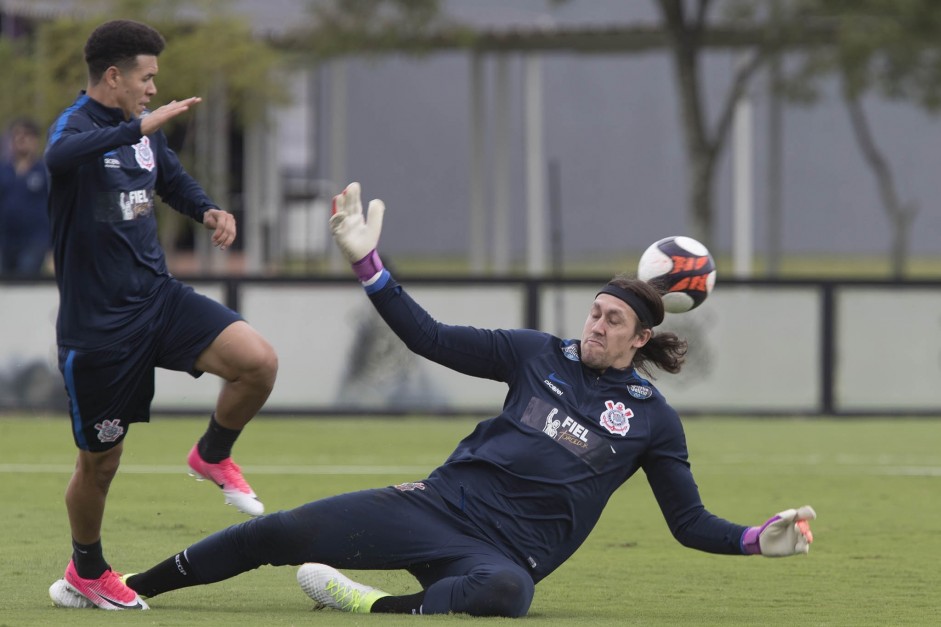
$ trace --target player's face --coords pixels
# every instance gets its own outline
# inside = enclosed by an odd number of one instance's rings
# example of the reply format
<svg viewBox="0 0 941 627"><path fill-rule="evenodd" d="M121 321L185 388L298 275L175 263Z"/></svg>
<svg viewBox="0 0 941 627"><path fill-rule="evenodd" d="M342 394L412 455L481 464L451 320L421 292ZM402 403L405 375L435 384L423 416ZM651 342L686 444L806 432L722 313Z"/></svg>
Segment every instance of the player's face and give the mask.
<svg viewBox="0 0 941 627"><path fill-rule="evenodd" d="M650 338L652 333L649 329L641 330L637 316L631 307L617 297L607 294L599 294L594 301L586 321L581 338L581 361L591 369L602 370L612 367L623 370L631 365L636 350L644 345Z"/></svg>
<svg viewBox="0 0 941 627"><path fill-rule="evenodd" d="M20 127L14 127L11 132L11 149L14 156L19 158L31 156L37 154L39 147L39 137L30 131Z"/></svg>
<svg viewBox="0 0 941 627"><path fill-rule="evenodd" d="M135 66L122 70L118 69L116 75L116 96L119 106L124 112L128 119L139 116L156 93L155 77L158 71L157 57L150 55L137 55Z"/></svg>

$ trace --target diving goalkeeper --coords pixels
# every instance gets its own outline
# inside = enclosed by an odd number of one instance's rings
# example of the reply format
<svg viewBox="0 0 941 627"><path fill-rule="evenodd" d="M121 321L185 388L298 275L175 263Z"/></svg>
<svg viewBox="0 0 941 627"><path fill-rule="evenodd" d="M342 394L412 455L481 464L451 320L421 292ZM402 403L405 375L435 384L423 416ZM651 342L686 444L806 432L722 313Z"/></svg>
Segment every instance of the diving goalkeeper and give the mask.
<svg viewBox="0 0 941 627"><path fill-rule="evenodd" d="M748 527L727 521L705 510L691 472L682 422L655 387L638 373L655 367L673 374L681 370L687 343L673 333L653 331L665 318L659 294L644 281L619 276L600 288L589 309L580 339L564 339L533 330L490 330L439 323L417 304L386 270L376 250L384 213L384 203L375 199L364 216L357 182L334 199L333 235L382 318L413 352L461 373L505 382L509 389L500 415L481 422L428 477L397 485L334 496L244 522L207 537L147 571L127 577L127 585L146 598L184 587L217 582L266 564L297 565L300 587L319 604L356 613L467 614L478 616L520 617L528 613L535 585L566 561L588 537L612 493L642 469L673 536L686 547L717 554L780 556L808 553L812 507L783 510L761 525ZM421 592L396 596L348 578L336 569L378 570L405 569L419 580Z"/></svg>

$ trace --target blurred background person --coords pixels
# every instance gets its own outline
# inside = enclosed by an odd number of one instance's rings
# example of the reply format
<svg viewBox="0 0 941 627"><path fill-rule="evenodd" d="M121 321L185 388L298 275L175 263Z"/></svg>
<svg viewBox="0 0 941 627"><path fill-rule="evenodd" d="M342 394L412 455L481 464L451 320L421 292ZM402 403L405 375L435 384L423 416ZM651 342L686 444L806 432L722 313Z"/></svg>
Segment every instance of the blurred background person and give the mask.
<svg viewBox="0 0 941 627"><path fill-rule="evenodd" d="M0 165L0 275L36 276L41 274L50 249L50 225L47 211L48 177L40 152L40 131L36 122L28 118L18 118L9 125L9 153Z"/></svg>

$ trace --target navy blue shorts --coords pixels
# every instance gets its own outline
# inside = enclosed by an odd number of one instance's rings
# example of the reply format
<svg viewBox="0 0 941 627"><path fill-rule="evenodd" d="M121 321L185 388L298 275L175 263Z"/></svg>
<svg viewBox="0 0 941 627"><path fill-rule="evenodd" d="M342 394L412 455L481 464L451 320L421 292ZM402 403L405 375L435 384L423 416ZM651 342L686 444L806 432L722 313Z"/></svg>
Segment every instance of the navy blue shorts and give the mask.
<svg viewBox="0 0 941 627"><path fill-rule="evenodd" d="M103 451L112 448L125 437L130 423L149 421L155 383L155 368L188 372L196 378L203 373L193 367L198 357L226 327L242 319L238 313L211 299L197 293L190 287L173 279L164 288L158 312L147 325L132 336L106 348L88 351L59 346L58 355L59 367L65 381L74 440L78 448L90 451Z"/></svg>

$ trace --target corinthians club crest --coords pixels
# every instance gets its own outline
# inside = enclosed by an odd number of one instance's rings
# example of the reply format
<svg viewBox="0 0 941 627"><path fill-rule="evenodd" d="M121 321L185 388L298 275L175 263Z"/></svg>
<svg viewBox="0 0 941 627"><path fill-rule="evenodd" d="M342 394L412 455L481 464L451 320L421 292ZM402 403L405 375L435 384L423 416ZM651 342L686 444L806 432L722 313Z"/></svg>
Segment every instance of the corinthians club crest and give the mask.
<svg viewBox="0 0 941 627"><path fill-rule="evenodd" d="M147 136L143 136L139 142L133 146L136 162L142 168L148 171L152 171L155 166L155 161L154 154L150 146L150 141Z"/></svg>
<svg viewBox="0 0 941 627"><path fill-rule="evenodd" d="M627 434L630 428L629 418L633 417L633 412L630 408L626 408L622 402L616 402L609 400L604 403L607 408L600 416L600 424L610 433L623 436Z"/></svg>
<svg viewBox="0 0 941 627"><path fill-rule="evenodd" d="M124 433L124 429L120 424L120 419L106 420L108 419L94 425L94 427L98 432L97 438L104 443L117 441Z"/></svg>

